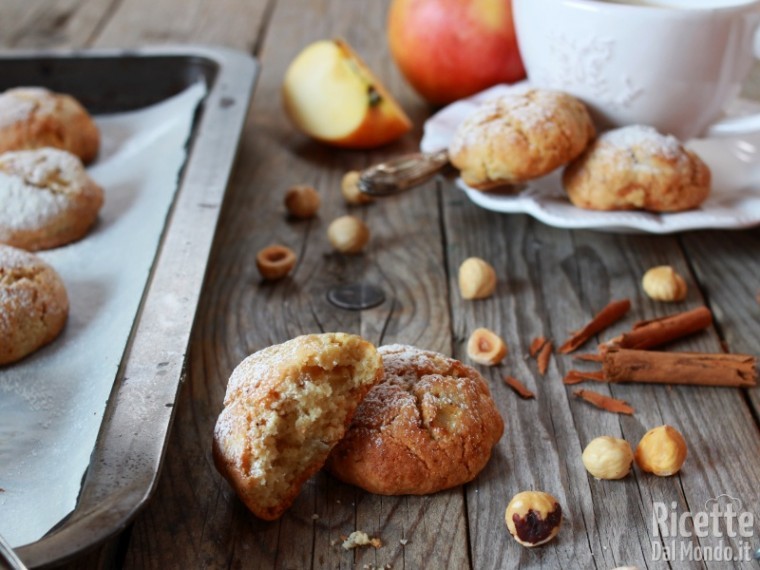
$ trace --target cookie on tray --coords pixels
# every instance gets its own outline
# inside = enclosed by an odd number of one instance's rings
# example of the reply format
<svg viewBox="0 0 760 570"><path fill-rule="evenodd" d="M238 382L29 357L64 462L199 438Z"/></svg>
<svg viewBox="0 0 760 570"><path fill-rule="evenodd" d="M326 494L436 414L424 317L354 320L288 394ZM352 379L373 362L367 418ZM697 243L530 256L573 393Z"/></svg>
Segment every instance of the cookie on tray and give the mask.
<svg viewBox="0 0 760 570"><path fill-rule="evenodd" d="M484 103L459 126L449 146L449 156L452 164L460 170L462 180L470 187L484 191L508 184L515 184L543 176L576 158L596 135L592 120L585 106L572 96L563 92L543 89L530 88L515 90Z"/></svg>
<svg viewBox="0 0 760 570"><path fill-rule="evenodd" d="M0 243L32 251L57 247L82 238L95 222L104 200L103 190L90 178L79 159L68 152L50 148L0 153Z"/></svg>
<svg viewBox="0 0 760 570"><path fill-rule="evenodd" d="M403 345L391 345L378 348L383 361L384 379L370 391L360 406L347 433L330 455L326 466L340 479L373 493L387 495L428 494L463 484L475 478L489 460L493 448L503 433L504 423L493 401L487 384L477 371L456 360L437 353Z"/></svg>
<svg viewBox="0 0 760 570"><path fill-rule="evenodd" d="M577 207L594 210L630 210L639 209L657 212L675 212L696 208L706 199L710 192L711 174L708 166L693 152L685 148L675 137L661 134L650 126L634 125L605 132L575 161L568 166L563 175L563 183L571 202Z"/></svg>
<svg viewBox="0 0 760 570"><path fill-rule="evenodd" d="M56 93L37 87L23 87L6 90L0 94L0 152L52 147L68 151L77 156L86 164L94 160L101 144L99 131L91 116L78 101L69 95Z"/></svg>
<svg viewBox="0 0 760 570"><path fill-rule="evenodd" d="M0 365L16 362L54 340L60 333L67 319L69 303L65 287L58 273L49 265L33 254L16 248L0 244Z"/></svg>
<svg viewBox="0 0 760 570"><path fill-rule="evenodd" d="M300 336L284 343L264 349L248 357L234 370L228 384L223 409L216 423L213 442L213 453L217 469L227 479L246 506L259 518L273 520L279 517L294 501L303 483L322 467L331 449L343 436L361 399L382 377L381 360L374 346L360 337L343 333L327 333Z"/></svg>

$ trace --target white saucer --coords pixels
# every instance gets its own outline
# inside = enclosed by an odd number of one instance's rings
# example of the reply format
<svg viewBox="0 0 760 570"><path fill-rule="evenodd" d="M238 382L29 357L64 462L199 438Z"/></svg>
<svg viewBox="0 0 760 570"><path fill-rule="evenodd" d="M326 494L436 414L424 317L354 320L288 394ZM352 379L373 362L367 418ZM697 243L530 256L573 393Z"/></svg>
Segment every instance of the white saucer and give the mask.
<svg viewBox="0 0 760 570"><path fill-rule="evenodd" d="M470 188L458 178L457 185L464 190L471 201L485 209L507 213L526 213L551 226L565 228L632 232L638 231L663 234L688 230L716 228L727 229L747 228L760 224L760 133L737 138L695 139L686 145L699 154L712 170L712 190L710 196L699 209L679 213L659 214L635 211L602 212L586 210L574 207L567 198L561 184L560 169L545 177L532 181L518 194L485 193ZM507 85L498 85L473 96L456 102L442 109L425 123L421 147L422 152L434 152L448 147L449 142L461 121L482 102L515 88ZM738 99L725 111L730 117L760 111L760 102Z"/></svg>

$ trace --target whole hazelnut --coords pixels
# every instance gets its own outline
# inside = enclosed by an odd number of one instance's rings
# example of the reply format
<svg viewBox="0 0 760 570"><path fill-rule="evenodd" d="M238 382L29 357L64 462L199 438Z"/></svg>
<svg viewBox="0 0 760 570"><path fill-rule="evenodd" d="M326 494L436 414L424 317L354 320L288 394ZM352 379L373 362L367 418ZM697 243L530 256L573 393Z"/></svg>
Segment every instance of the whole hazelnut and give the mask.
<svg viewBox="0 0 760 570"><path fill-rule="evenodd" d="M307 185L296 185L289 188L286 192L284 200L285 206L291 216L298 218L303 219L311 218L315 216L320 206L321 202L319 194L314 187Z"/></svg>
<svg viewBox="0 0 760 570"><path fill-rule="evenodd" d="M479 328L474 330L468 340L467 347L467 353L470 359L479 364L490 366L495 365L502 361L508 351L507 345L497 334L486 328Z"/></svg>
<svg viewBox="0 0 760 570"><path fill-rule="evenodd" d="M627 441L609 436L602 436L594 439L587 445L582 454L582 460L585 467L590 474L599 479L607 479L612 480L624 478L629 474L634 460L633 452L630 445Z"/></svg>
<svg viewBox="0 0 760 570"><path fill-rule="evenodd" d="M464 299L479 299L488 297L494 292L497 280L495 270L489 263L482 259L475 257L470 257L463 262L460 266L458 274L458 282L461 295Z"/></svg>
<svg viewBox="0 0 760 570"><path fill-rule="evenodd" d="M686 296L687 292L687 286L684 279L670 266L658 266L648 270L643 277L642 282L642 286L646 294L654 300L670 302L683 300Z"/></svg>
<svg viewBox="0 0 760 570"><path fill-rule="evenodd" d="M328 226L327 233L328 239L333 247L337 250L343 253L357 253L361 252L368 242L370 237L369 230L363 221L353 216L347 215L336 219Z"/></svg>
<svg viewBox="0 0 760 570"><path fill-rule="evenodd" d="M374 200L371 196L360 191L358 184L360 173L359 171L349 171L343 176L341 186L341 192L345 202L351 205L360 205L372 202Z"/></svg>
<svg viewBox="0 0 760 570"><path fill-rule="evenodd" d="M291 249L280 245L271 245L257 252L256 261L257 268L264 279L269 280L275 280L285 277L294 268L296 261L296 255Z"/></svg>
<svg viewBox="0 0 760 570"><path fill-rule="evenodd" d="M547 543L557 535L562 521L562 510L557 500L550 494L539 491L525 491L514 496L507 507L505 515L507 528L515 540L523 546L532 547Z"/></svg>
<svg viewBox="0 0 760 570"><path fill-rule="evenodd" d="M635 454L636 462L643 471L652 473L659 476L671 476L680 470L687 456L687 448L685 440L679 431L667 424L648 431L642 438L637 447Z"/></svg>

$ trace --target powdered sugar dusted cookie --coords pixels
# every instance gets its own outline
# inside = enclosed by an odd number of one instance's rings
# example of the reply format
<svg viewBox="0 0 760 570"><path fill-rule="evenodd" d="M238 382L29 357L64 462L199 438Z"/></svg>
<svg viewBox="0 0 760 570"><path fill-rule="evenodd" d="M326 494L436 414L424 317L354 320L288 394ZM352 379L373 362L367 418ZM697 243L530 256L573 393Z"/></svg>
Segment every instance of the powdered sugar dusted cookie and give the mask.
<svg viewBox="0 0 760 570"><path fill-rule="evenodd" d="M468 482L475 478L489 460L492 449L503 433L504 423L493 401L487 384L476 370L456 360L437 353L403 345L391 345L378 348L383 361L384 375L382 381L370 391L360 405L348 431L332 452L327 463L328 468L339 478L373 493L391 495L432 493Z"/></svg>
<svg viewBox="0 0 760 570"><path fill-rule="evenodd" d="M0 244L0 365L11 363L19 360L55 339L63 329L68 313L68 297L63 283L56 271L34 254L11 247Z"/></svg>
<svg viewBox="0 0 760 570"><path fill-rule="evenodd" d="M0 242L31 251L53 248L76 240L84 236L93 224L103 203L103 191L89 176L78 158L67 152L50 148L4 153L0 157Z"/></svg>
<svg viewBox="0 0 760 570"><path fill-rule="evenodd" d="M586 147L595 134L593 123L584 105L569 94L557 91L531 88L522 90L516 90L484 103L459 126L449 148L449 154L452 164L460 169L462 179L469 187L484 190L503 185L519 183L542 176L576 158Z"/></svg>
<svg viewBox="0 0 760 570"><path fill-rule="evenodd" d="M625 210L640 209L658 212L673 212L695 208L705 200L710 192L711 174L707 165L693 152L685 148L675 137L661 134L649 126L635 125L609 131L603 134L575 161L566 168L563 177L564 186L572 203L578 207L596 210Z"/></svg>
<svg viewBox="0 0 760 570"><path fill-rule="evenodd" d="M344 434L359 403L370 388L380 380L382 372L380 359L374 346L359 336L342 333L326 333L300 336L281 344L258 351L239 364L230 377L224 402L225 406L217 421L214 433L213 450L216 467L230 483L240 498L255 515L266 520L275 520L292 504L304 482L322 467L331 449Z"/></svg>
<svg viewBox="0 0 760 570"><path fill-rule="evenodd" d="M100 143L99 131L93 120L81 104L69 95L54 93L44 88L32 87L10 89L0 94L0 152L52 147L66 150L77 156L85 163L91 162L97 155Z"/></svg>

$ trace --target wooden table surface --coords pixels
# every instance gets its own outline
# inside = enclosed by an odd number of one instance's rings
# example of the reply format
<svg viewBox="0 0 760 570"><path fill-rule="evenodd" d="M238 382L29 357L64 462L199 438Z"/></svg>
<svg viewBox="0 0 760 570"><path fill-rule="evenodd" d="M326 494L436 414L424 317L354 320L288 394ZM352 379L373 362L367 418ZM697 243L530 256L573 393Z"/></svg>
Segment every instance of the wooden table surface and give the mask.
<svg viewBox="0 0 760 570"><path fill-rule="evenodd" d="M754 516L754 538L725 538L732 551L760 547L760 390L621 385L593 387L629 401L637 411L630 417L601 412L574 398L560 380L573 363L569 357L554 357L544 378L526 352L531 339L542 334L558 343L612 299L630 298L632 314L606 334L627 330L632 322L706 304L714 311L716 326L672 348L695 351L760 354L760 230L691 232L667 236L611 234L554 229L523 215L499 215L475 207L445 175L407 194L363 207L346 207L338 190L343 173L417 148L423 122L432 111L405 84L389 55L384 32L388 0L1 0L0 5L0 46L7 48L125 47L172 43L205 43L237 48L257 56L263 65L222 216L187 358L187 372L160 482L151 502L123 535L68 566L72 568L480 568L703 568L734 567L724 562L653 561L653 504L675 504L675 513L703 511L705 502L724 493L739 499ZM483 326L501 333L511 350L502 367L482 368L507 427L486 469L469 485L425 497L383 497L368 494L320 473L307 483L292 508L277 522L261 522L248 513L215 470L210 455L212 431L230 372L247 354L303 333L337 330L358 333L377 344L408 343L466 359L465 342L471 330ZM412 116L416 129L397 143L374 152L339 151L312 142L294 130L281 109L280 86L286 65L309 41L342 35L368 62ZM623 481L599 481L588 475L579 458L586 443L601 434L623 437L634 445L648 429L666 423L679 427L689 444L689 457L680 475L660 479L637 470ZM559 537L546 547L530 550L519 546L505 531L504 510L513 493L540 488L557 496L566 515ZM493 298L474 302L459 298L455 269L468 256L484 257L494 265L500 281ZM348 212L364 219L371 230L371 242L365 254L348 257L332 253L324 234L329 221ZM639 279L647 267L672 264L690 284L687 300L674 306L651 301L642 292ZM336 284L360 281L379 284L388 297L380 307L357 313L335 309L325 299L326 290ZM255 252L274 241L296 250L300 259L292 278L273 284L262 284L254 264ZM317 220L289 222L282 206L283 190L295 183L314 184L322 193L323 203ZM382 539L384 547L344 551L336 541L358 528ZM504 373L520 378L538 395L534 401L522 401L501 383ZM682 540L693 546L717 546L720 541L715 535ZM734 565L757 569L756 561Z"/></svg>

